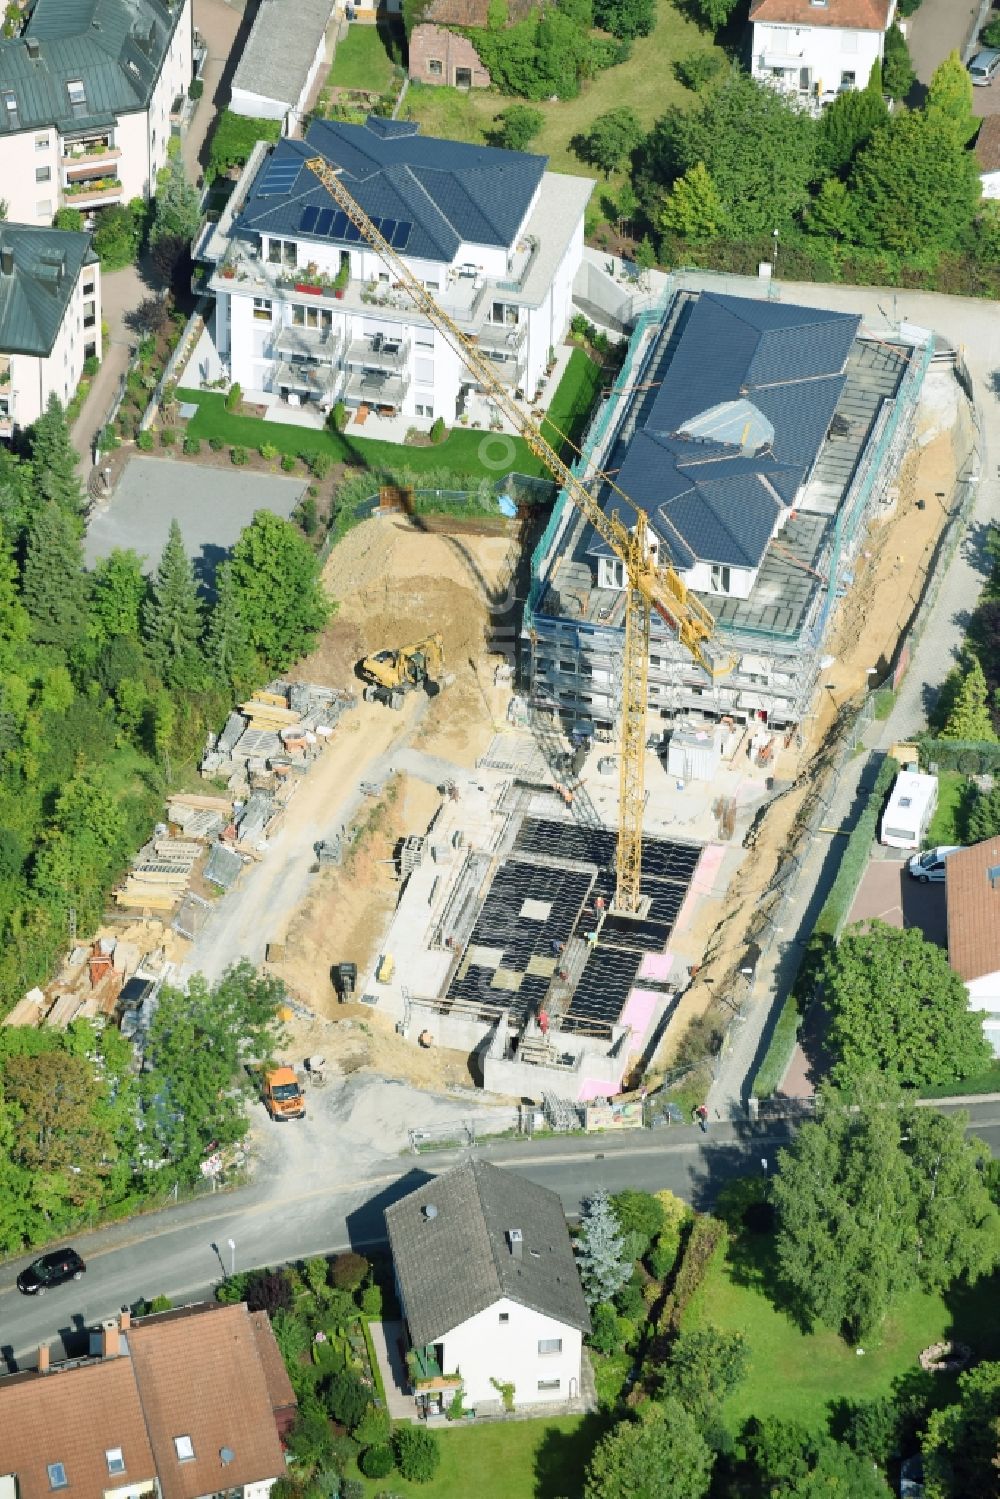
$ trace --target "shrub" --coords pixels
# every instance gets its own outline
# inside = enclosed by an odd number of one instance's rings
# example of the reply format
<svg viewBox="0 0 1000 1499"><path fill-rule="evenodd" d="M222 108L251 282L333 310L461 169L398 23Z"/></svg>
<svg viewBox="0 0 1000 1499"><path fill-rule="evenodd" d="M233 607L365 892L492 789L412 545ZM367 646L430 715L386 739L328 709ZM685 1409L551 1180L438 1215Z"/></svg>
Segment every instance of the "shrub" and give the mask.
<svg viewBox="0 0 1000 1499"><path fill-rule="evenodd" d="M239 382L234 382L227 393L225 399L225 407L226 411L232 413L237 411L242 401L242 391Z"/></svg>
<svg viewBox="0 0 1000 1499"><path fill-rule="evenodd" d="M651 1274L659 1281L666 1280L671 1273L676 1263L679 1249L679 1240L676 1234L664 1233L659 1236L650 1250L646 1260Z"/></svg>
<svg viewBox="0 0 1000 1499"><path fill-rule="evenodd" d="M300 503L296 517L301 528L305 535L311 537L316 533L319 523L318 511L316 500L311 495L307 495Z"/></svg>
<svg viewBox="0 0 1000 1499"><path fill-rule="evenodd" d="M295 471L297 460L294 455L288 454L284 454L281 459L280 466L283 472L290 473Z"/></svg>
<svg viewBox="0 0 1000 1499"><path fill-rule="evenodd" d="M342 401L337 401L328 415L326 424L329 429L341 434L347 427L349 416L347 408Z"/></svg>
<svg viewBox="0 0 1000 1499"><path fill-rule="evenodd" d="M364 1316L376 1320L381 1317L383 1308L383 1294L380 1286L373 1284L364 1288L361 1297L361 1310Z"/></svg>
<svg viewBox="0 0 1000 1499"><path fill-rule="evenodd" d="M354 1293L369 1276L371 1267L367 1259L362 1255L349 1251L335 1256L331 1268L331 1280L335 1287Z"/></svg>
<svg viewBox="0 0 1000 1499"><path fill-rule="evenodd" d="M366 1492L365 1485L358 1479L347 1478L342 1481L340 1492L340 1499L365 1499Z"/></svg>
<svg viewBox="0 0 1000 1499"><path fill-rule="evenodd" d="M592 1329L590 1337L591 1344L598 1352L609 1355L617 1351L621 1346L618 1314L610 1303L600 1303L595 1307L592 1317Z"/></svg>
<svg viewBox="0 0 1000 1499"><path fill-rule="evenodd" d="M264 1270L251 1272L246 1282L244 1298L250 1311L265 1311L271 1318L279 1310L290 1310L292 1305L292 1291L286 1275L281 1270Z"/></svg>
<svg viewBox="0 0 1000 1499"><path fill-rule="evenodd" d="M138 448L142 451L149 451L153 449L154 445L154 438L151 431L146 430L139 432L135 440Z"/></svg>
<svg viewBox="0 0 1000 1499"><path fill-rule="evenodd" d="M219 452L224 448L225 444L224 440L220 436L212 435L208 440L210 449L214 452Z"/></svg>
<svg viewBox="0 0 1000 1499"><path fill-rule="evenodd" d="M230 450L230 457L231 461L234 466L245 466L248 461L248 457L247 450L241 446L233 446Z"/></svg>
<svg viewBox="0 0 1000 1499"><path fill-rule="evenodd" d="M332 455L323 451L318 451L311 456L309 461L313 476L320 482L329 474L334 462Z"/></svg>
<svg viewBox="0 0 1000 1499"><path fill-rule="evenodd" d="M258 448L259 455L265 461L272 461L278 456L279 450L276 445L269 443L261 443Z"/></svg>
<svg viewBox="0 0 1000 1499"><path fill-rule="evenodd" d="M624 1317L634 1322L639 1322L644 1318L645 1310L642 1287L638 1280L634 1276L622 1289L615 1298L614 1303L619 1313Z"/></svg>
<svg viewBox="0 0 1000 1499"><path fill-rule="evenodd" d="M395 1468L395 1461L392 1449L387 1445L371 1447L362 1453L359 1462L360 1469L368 1478L377 1479L387 1476Z"/></svg>
<svg viewBox="0 0 1000 1499"><path fill-rule="evenodd" d="M170 447L175 445L177 437L176 429L170 427L164 427L160 432L160 443L161 447Z"/></svg>
<svg viewBox="0 0 1000 1499"><path fill-rule="evenodd" d="M434 1477L440 1462L440 1451L438 1439L434 1433L426 1428L409 1424L399 1425L393 1436L393 1446L396 1462L402 1476L409 1481L423 1483L428 1482Z"/></svg>
<svg viewBox="0 0 1000 1499"><path fill-rule="evenodd" d="M98 446L102 452L108 452L118 447L120 441L119 436L113 425L108 424L104 427L101 432L98 439Z"/></svg>
<svg viewBox="0 0 1000 1499"><path fill-rule="evenodd" d="M96 355L92 355L85 358L82 368L82 373L84 377L93 378L98 371L100 362Z"/></svg>
<svg viewBox="0 0 1000 1499"><path fill-rule="evenodd" d="M192 101L196 101L202 98L204 91L204 83L202 79L195 78L190 81L188 88L188 96Z"/></svg>
<svg viewBox="0 0 1000 1499"><path fill-rule="evenodd" d="M184 437L182 446L183 452L188 455L197 455L201 449L201 440L195 436L189 434Z"/></svg>
<svg viewBox="0 0 1000 1499"><path fill-rule="evenodd" d="M227 1276L216 1288L215 1295L218 1302L224 1304L236 1304L245 1299L245 1294L250 1275L246 1271L238 1274Z"/></svg>
<svg viewBox="0 0 1000 1499"><path fill-rule="evenodd" d="M692 54L686 58L677 60L674 65L675 76L686 87L694 91L700 90L719 72L723 64L723 57L717 52L703 52Z"/></svg>
<svg viewBox="0 0 1000 1499"><path fill-rule="evenodd" d="M612 1196L611 1201L622 1232L639 1234L643 1242L640 1254L644 1252L664 1227L664 1208L654 1194L634 1189L626 1189Z"/></svg>
<svg viewBox="0 0 1000 1499"><path fill-rule="evenodd" d="M387 1411L370 1405L354 1430L353 1435L362 1448L389 1445L392 1431L391 1420Z"/></svg>
<svg viewBox="0 0 1000 1499"><path fill-rule="evenodd" d="M245 165L257 141L276 141L281 133L281 121L240 116L227 109L219 115L212 135L206 177L208 181L213 181L232 167Z"/></svg>
<svg viewBox="0 0 1000 1499"><path fill-rule="evenodd" d="M439 444L445 440L445 424L443 418L439 416L432 423L429 434L432 444Z"/></svg>
<svg viewBox="0 0 1000 1499"><path fill-rule="evenodd" d="M310 1290L316 1295L321 1294L326 1289L328 1282L328 1262L324 1256L315 1256L306 1260L303 1267L303 1277Z"/></svg>
<svg viewBox="0 0 1000 1499"><path fill-rule="evenodd" d="M349 1429L355 1428L363 1418L369 1403L369 1393L356 1374L345 1368L333 1376L328 1383L325 1393L325 1401L327 1408L334 1419Z"/></svg>
<svg viewBox="0 0 1000 1499"><path fill-rule="evenodd" d="M71 231L79 231L83 229L83 213L78 210L64 207L57 210L53 222L53 228Z"/></svg>

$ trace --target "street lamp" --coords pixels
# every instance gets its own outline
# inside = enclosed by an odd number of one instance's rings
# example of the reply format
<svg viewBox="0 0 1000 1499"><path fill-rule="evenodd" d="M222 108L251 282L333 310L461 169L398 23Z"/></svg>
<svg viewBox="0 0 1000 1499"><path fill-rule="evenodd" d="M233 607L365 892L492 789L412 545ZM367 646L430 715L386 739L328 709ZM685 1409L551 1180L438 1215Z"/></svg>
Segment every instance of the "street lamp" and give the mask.
<svg viewBox="0 0 1000 1499"><path fill-rule="evenodd" d="M772 232L774 243L774 247L772 265L772 273L776 276L778 254L779 242L779 230L776 226Z"/></svg>
<svg viewBox="0 0 1000 1499"><path fill-rule="evenodd" d="M227 1242L231 1253L231 1275L235 1276L235 1259L236 1243L233 1238L228 1238Z"/></svg>

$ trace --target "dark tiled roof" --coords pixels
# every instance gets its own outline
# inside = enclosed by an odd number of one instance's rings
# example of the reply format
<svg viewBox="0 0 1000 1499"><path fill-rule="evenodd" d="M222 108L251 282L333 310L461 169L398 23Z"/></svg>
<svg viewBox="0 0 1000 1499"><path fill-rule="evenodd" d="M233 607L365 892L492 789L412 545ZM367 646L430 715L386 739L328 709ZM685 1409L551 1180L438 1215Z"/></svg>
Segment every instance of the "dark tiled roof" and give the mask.
<svg viewBox="0 0 1000 1499"><path fill-rule="evenodd" d="M111 123L117 115L146 108L183 6L161 0L38 0L21 37L0 41L0 89L14 93L17 110L0 109L0 135L51 124L65 132ZM67 83L78 80L84 85L84 103L73 106L67 93ZM38 57L29 56L28 41L37 43Z"/></svg>
<svg viewBox="0 0 1000 1499"><path fill-rule="evenodd" d="M412 225L408 239L398 247L411 257L450 262L462 243L508 247L513 243L544 173L547 158L418 135L418 125L371 116L365 126L314 120L304 141L282 139L265 159L236 226L238 230L314 238L300 227L306 208L337 208L327 191L304 166L295 177L285 178L281 192L269 188L269 174L281 163L296 163L318 153L342 170L345 184L369 216Z"/></svg>
<svg viewBox="0 0 1000 1499"><path fill-rule="evenodd" d="M651 525L678 568L690 568L695 560L753 568L761 561L781 506L790 506L818 456L845 382L844 368L861 320L857 316L771 302L702 293L689 315L644 422L631 441L621 464L617 481L624 492L649 513ZM746 452L732 436L737 433L757 434L773 429L773 441ZM592 556L607 551L596 539L590 549ZM727 441L705 440L704 433L725 435ZM604 508L618 508L613 495Z"/></svg>
<svg viewBox="0 0 1000 1499"><path fill-rule="evenodd" d="M511 1172L478 1161L459 1166L423 1186L385 1211L386 1223L412 1341L417 1347L435 1342L456 1327L505 1298L587 1333L591 1326L559 1196ZM522 1259L513 1258L507 1235L514 1228L523 1233ZM438 1210L428 1218L423 1211L429 1204Z"/></svg>
<svg viewBox="0 0 1000 1499"><path fill-rule="evenodd" d="M50 353L62 323L82 266L96 262L89 233L48 229L0 222L0 251L11 250L13 257L13 273L5 276L0 269L0 353L21 353L43 358Z"/></svg>

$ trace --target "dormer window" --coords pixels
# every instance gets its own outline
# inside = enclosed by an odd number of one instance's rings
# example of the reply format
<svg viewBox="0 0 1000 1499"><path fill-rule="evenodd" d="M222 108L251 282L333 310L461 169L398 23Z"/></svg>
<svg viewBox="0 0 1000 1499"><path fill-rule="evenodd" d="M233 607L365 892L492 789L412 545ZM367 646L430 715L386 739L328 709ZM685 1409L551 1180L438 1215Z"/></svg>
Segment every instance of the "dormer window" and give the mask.
<svg viewBox="0 0 1000 1499"><path fill-rule="evenodd" d="M68 1487L68 1479L64 1465L61 1461L47 1464L47 1471L50 1489L55 1491L63 1489Z"/></svg>
<svg viewBox="0 0 1000 1499"><path fill-rule="evenodd" d="M9 123L15 123L18 111L18 105L17 98L14 92L10 90L4 90L2 96L3 103Z"/></svg>
<svg viewBox="0 0 1000 1499"><path fill-rule="evenodd" d="M81 115L86 113L87 107L86 93L82 80L69 80L66 85L68 100L74 115Z"/></svg>
<svg viewBox="0 0 1000 1499"><path fill-rule="evenodd" d="M106 1460L109 1475L119 1475L125 1472L126 1468L123 1451L120 1447L106 1450Z"/></svg>
<svg viewBox="0 0 1000 1499"><path fill-rule="evenodd" d="M174 1442L176 1455L179 1461L183 1462L193 1460L195 1455L192 1440L189 1435L174 1436Z"/></svg>

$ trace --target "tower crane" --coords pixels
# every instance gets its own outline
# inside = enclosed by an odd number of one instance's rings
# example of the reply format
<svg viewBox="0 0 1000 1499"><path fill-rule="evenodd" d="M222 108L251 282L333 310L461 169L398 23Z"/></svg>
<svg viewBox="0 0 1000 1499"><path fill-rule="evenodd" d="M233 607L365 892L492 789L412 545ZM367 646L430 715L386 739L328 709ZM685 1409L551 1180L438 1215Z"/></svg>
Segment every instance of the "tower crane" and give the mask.
<svg viewBox="0 0 1000 1499"><path fill-rule="evenodd" d="M305 162L366 242L377 252L420 311L444 337L523 440L563 488L575 506L623 565L626 597L623 665L615 909L623 913L639 914L644 798L644 767L651 609L656 609L691 654L713 678L731 670L733 662L715 663L706 648L715 620L672 567L660 565L649 544L648 516L608 476L598 472L591 477L607 483L636 516L630 527L616 514L606 514L586 484L570 469L495 374L490 363L436 301L385 238L342 181L340 171L319 155Z"/></svg>

